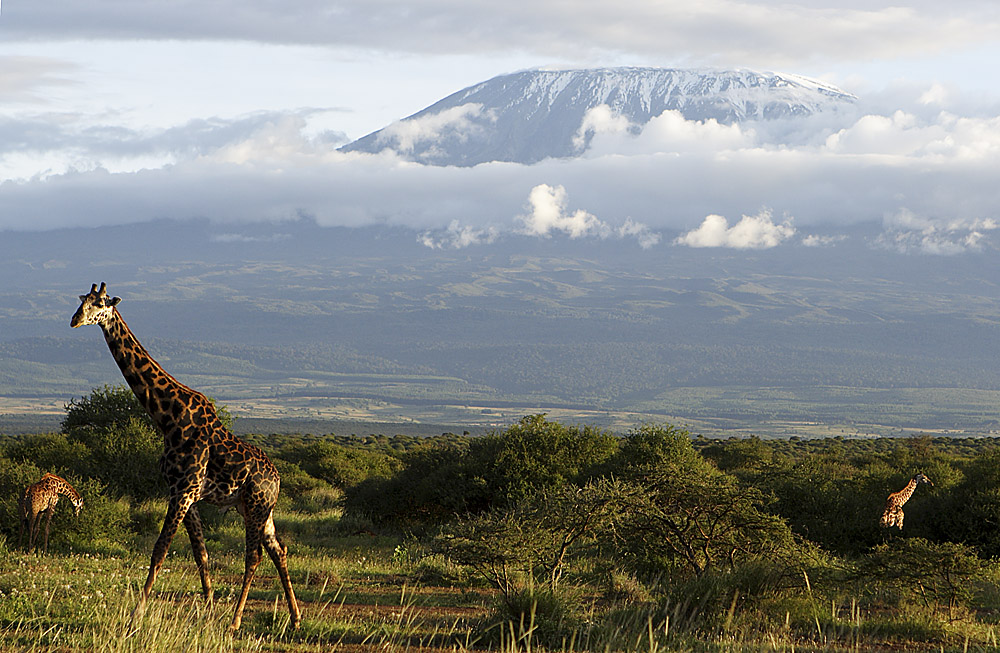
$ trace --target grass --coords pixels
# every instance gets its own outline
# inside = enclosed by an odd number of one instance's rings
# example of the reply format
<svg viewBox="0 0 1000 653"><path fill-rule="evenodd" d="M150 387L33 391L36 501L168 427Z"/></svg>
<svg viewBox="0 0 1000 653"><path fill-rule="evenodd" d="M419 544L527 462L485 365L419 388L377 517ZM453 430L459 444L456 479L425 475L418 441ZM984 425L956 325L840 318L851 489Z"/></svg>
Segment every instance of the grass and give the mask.
<svg viewBox="0 0 1000 653"><path fill-rule="evenodd" d="M140 623L130 630L130 617L147 570L151 537L130 544L126 555L63 551L42 555L10 550L0 537L0 651L221 652L442 651L491 650L506 652L553 651L706 652L914 650L963 652L996 650L998 635L994 608L998 594L996 578L983 576L982 614L967 611L949 616L945 610L913 605L884 606L859 597L795 593L751 601L738 594L724 601L723 611L708 615L705 606L683 597L656 602L654 588L618 571L600 580L580 574L556 594L526 592L513 608L466 570L437 555L428 555L417 541L355 533L359 523L341 519L336 510L313 514L287 513L279 520L283 539L290 547L289 568L304 617L300 629L291 631L282 592L272 565L265 558L250 593L242 627L235 635L227 632L243 569L243 551L238 521L227 516L207 516L215 602L207 605L200 596L200 584L185 536L176 539Z"/></svg>

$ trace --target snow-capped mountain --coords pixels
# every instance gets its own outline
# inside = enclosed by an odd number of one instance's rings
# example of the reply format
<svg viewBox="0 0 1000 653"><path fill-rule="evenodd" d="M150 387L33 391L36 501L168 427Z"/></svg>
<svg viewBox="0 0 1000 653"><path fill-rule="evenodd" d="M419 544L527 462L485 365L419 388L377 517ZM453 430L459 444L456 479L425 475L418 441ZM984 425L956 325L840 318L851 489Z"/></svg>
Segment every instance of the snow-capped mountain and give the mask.
<svg viewBox="0 0 1000 653"><path fill-rule="evenodd" d="M389 148L408 158L425 164L470 166L489 161L533 163L549 157L568 157L582 154L589 142L589 135L580 129L587 111L606 105L614 116L618 116L639 127L667 110L676 110L688 120L714 120L725 124L804 117L849 106L857 100L854 96L827 84L796 75L737 70L719 71L629 67L567 70L530 70L499 76L457 92L411 116L344 146L342 150L376 153Z"/></svg>

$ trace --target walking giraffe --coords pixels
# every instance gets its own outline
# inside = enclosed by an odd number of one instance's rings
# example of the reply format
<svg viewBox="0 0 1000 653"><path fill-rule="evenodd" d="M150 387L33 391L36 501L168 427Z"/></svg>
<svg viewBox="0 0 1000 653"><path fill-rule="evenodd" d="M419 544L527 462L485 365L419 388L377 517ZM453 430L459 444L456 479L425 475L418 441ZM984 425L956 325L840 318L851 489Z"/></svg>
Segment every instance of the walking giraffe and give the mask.
<svg viewBox="0 0 1000 653"><path fill-rule="evenodd" d="M27 487L19 501L20 526L19 537L19 546L21 546L26 530L28 535L28 552L33 551L35 546L40 526L41 517L44 512L46 516L43 550L46 554L52 516L61 495L67 496L74 506L75 514L78 516L83 505L83 501L80 495L69 482L54 474L46 473L39 481Z"/></svg>
<svg viewBox="0 0 1000 653"><path fill-rule="evenodd" d="M910 498L918 485L926 483L934 486L929 478L921 473L917 473L908 483L903 489L898 492L890 494L886 502L885 508L880 521L881 527L889 527L896 526L902 530L904 515L902 507Z"/></svg>
<svg viewBox="0 0 1000 653"><path fill-rule="evenodd" d="M102 282L100 288L94 283L89 293L80 296L81 304L71 320L71 328L94 323L100 326L112 355L131 389L150 415L164 439L164 451L160 460L160 470L169 487L168 510L159 536L154 546L147 578L132 616L134 620L142 614L153 584L165 558L172 540L182 521L188 533L206 601L213 599L207 554L199 515L194 503L202 501L226 508L235 506L244 519L246 543L243 583L230 626L231 631L239 628L250 587L260 560L263 545L277 569L287 602L292 628L299 627L300 614L287 569L287 550L277 538L272 513L278 496L280 481L278 473L263 451L236 438L223 425L208 397L178 382L157 363L135 337L116 308L121 298L107 296L106 284Z"/></svg>

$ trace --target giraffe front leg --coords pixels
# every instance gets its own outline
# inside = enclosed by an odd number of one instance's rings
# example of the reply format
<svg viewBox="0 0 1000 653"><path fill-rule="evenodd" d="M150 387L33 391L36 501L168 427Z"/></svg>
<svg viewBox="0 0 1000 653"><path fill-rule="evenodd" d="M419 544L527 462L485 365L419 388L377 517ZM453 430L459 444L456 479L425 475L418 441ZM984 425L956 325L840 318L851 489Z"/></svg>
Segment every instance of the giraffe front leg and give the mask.
<svg viewBox="0 0 1000 653"><path fill-rule="evenodd" d="M213 603L213 591L209 571L207 550L205 544L200 516L194 505L187 512L183 521L190 540L194 557L200 574L204 598L209 603Z"/></svg>
<svg viewBox="0 0 1000 653"><path fill-rule="evenodd" d="M142 617L148 597L157 575L162 566L170 546L171 542L193 501L189 500L180 500L171 498L161 532L153 548L150 565L146 580L140 595L139 601L130 618L130 628Z"/></svg>

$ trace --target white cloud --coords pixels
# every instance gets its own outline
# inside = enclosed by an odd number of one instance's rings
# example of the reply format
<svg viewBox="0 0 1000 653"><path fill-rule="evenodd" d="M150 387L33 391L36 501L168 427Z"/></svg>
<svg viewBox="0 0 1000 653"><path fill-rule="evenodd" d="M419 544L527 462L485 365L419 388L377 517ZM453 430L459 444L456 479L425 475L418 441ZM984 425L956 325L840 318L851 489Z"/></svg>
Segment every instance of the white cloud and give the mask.
<svg viewBox="0 0 1000 653"><path fill-rule="evenodd" d="M678 110L668 110L641 126L632 125L627 119L612 114L606 106L597 108L587 113L574 141L583 143L583 134L591 135L590 146L586 154L590 158L611 155L631 155L665 153L714 153L755 146L756 136L752 129L744 129L739 124L723 125L712 119L704 121L686 120Z"/></svg>
<svg viewBox="0 0 1000 653"><path fill-rule="evenodd" d="M73 63L48 57L0 55L0 99L7 109L14 102L35 103L44 103L39 89L80 84L72 79L72 75L78 72L78 67Z"/></svg>
<svg viewBox="0 0 1000 653"><path fill-rule="evenodd" d="M843 235L824 235L810 234L802 238L802 244L807 247L827 247L846 240L847 236Z"/></svg>
<svg viewBox="0 0 1000 653"><path fill-rule="evenodd" d="M594 237L603 239L614 237L621 239L634 238L644 250L660 243L660 235L652 231L648 226L629 217L617 228L581 209L568 214L567 207L568 196L565 187L540 184L533 188L529 194L530 212L516 217L521 226L517 231L522 234L548 238L555 232L562 232L571 238Z"/></svg>
<svg viewBox="0 0 1000 653"><path fill-rule="evenodd" d="M611 228L595 216L581 209L570 213L566 213L567 196L566 189L562 186L553 187L546 184L539 184L532 189L529 195L530 213L518 217L523 225L523 233L530 235L549 237L553 231L562 232L573 238L588 236L606 237L611 234Z"/></svg>
<svg viewBox="0 0 1000 653"><path fill-rule="evenodd" d="M990 218L984 219L933 219L915 213L909 209L903 208L884 218L884 231L876 241L876 245L906 253L912 252L936 255L955 255L970 250L980 250L987 232L996 230L1000 225L996 220Z"/></svg>
<svg viewBox="0 0 1000 653"><path fill-rule="evenodd" d="M481 118L488 122L496 119L488 112L483 113L483 105L475 103L452 107L439 112L395 122L386 127L379 133L378 142L386 147L391 147L401 153L407 154L413 152L415 147L421 144L433 143L446 135L465 140L470 132L483 129L482 125L473 119Z"/></svg>
<svg viewBox="0 0 1000 653"><path fill-rule="evenodd" d="M445 230L430 230L422 232L418 237L418 242L431 249L459 249L475 245L487 245L493 243L499 235L499 231L496 227L478 228L467 225L463 225L456 219L451 222Z"/></svg>
<svg viewBox="0 0 1000 653"><path fill-rule="evenodd" d="M620 238L636 238L639 244L642 249L648 249L658 244L661 240L660 234L654 232L646 225L627 218L625 222L615 231Z"/></svg>
<svg viewBox="0 0 1000 653"><path fill-rule="evenodd" d="M596 134L624 134L629 132L633 125L626 117L615 113L606 103L587 110L582 120L581 124L573 138L573 145L578 151L582 151Z"/></svg>
<svg viewBox="0 0 1000 653"><path fill-rule="evenodd" d="M755 216L744 215L740 221L731 227L723 216L713 214L707 216L699 227L676 238L675 243L692 247L723 247L739 249L765 249L774 247L794 235L795 229L787 222L774 225L770 211L764 210Z"/></svg>
<svg viewBox="0 0 1000 653"><path fill-rule="evenodd" d="M776 215L794 215L797 228L831 234L837 225L879 220L905 206L918 216L946 216L971 224L977 218L999 218L1000 117L968 117L937 110L925 114L911 106L904 110L865 116L833 131L836 143L803 138L789 144L763 143L758 131L687 121L666 113L636 136L607 113L590 124L610 126L594 136L592 150L582 158L544 161L529 166L495 162L470 168L424 166L407 162L389 151L376 155L338 153L337 136L315 131L310 122L314 111L261 112L230 119L215 118L191 121L169 129L119 129L113 124L36 115L31 121L0 118L0 172L30 160L64 166L14 183L0 183L0 229L43 229L57 226L113 224L169 217L205 216L220 223L280 219L306 212L323 225L400 224L428 234L431 241L449 247L488 237L490 227L542 236L633 238L643 246L654 246L661 230L698 231L690 216L741 216L749 207L772 206ZM913 252L954 247L983 247L990 232L983 224L960 234L940 226L937 237L923 237L920 229L896 230L884 242Z"/></svg>

